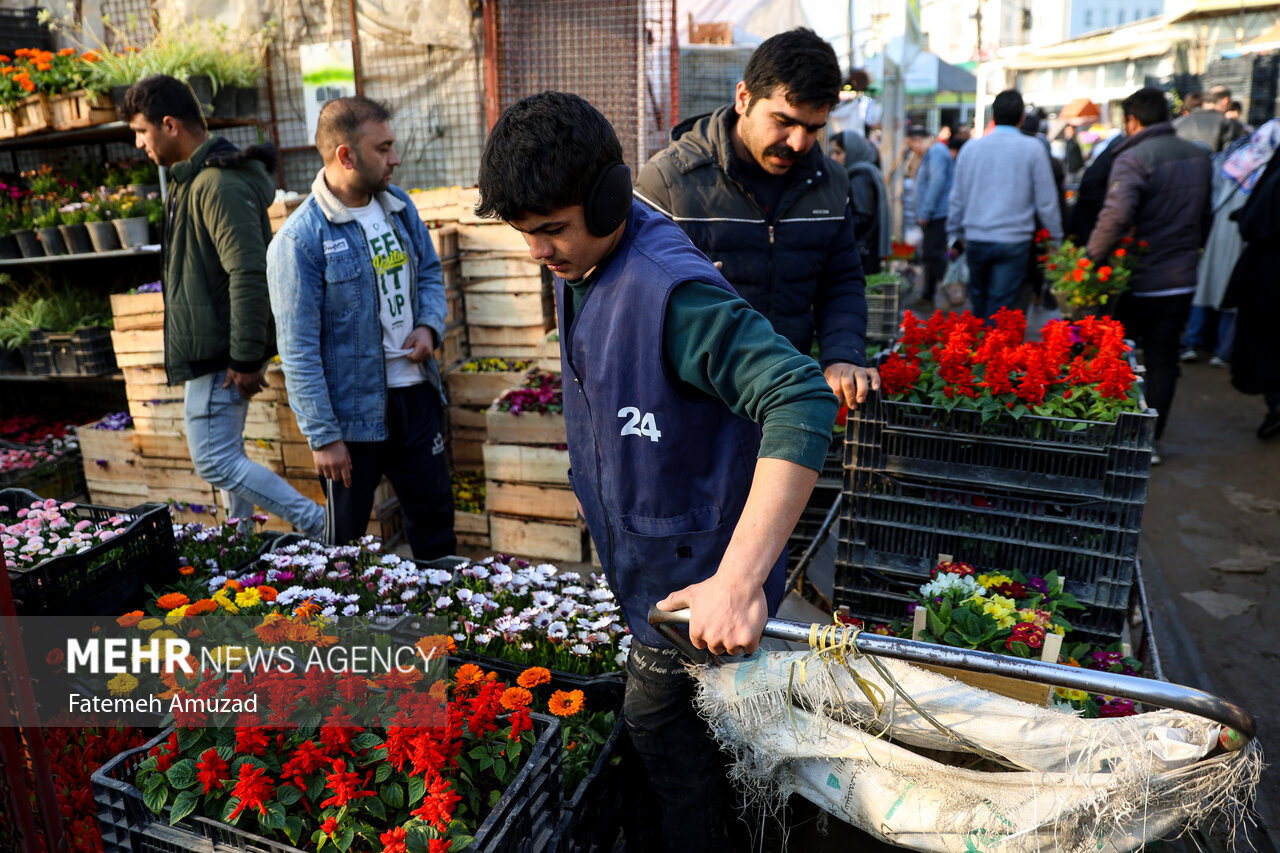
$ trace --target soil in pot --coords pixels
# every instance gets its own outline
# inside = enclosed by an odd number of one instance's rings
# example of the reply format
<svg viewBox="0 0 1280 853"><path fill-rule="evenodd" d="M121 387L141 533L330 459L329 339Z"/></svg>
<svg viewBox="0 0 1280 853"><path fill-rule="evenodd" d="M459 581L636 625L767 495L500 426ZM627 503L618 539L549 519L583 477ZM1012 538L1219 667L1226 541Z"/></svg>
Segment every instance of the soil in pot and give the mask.
<svg viewBox="0 0 1280 853"><path fill-rule="evenodd" d="M37 228L36 233L46 256L54 256L67 254L67 250L58 226Z"/></svg>
<svg viewBox="0 0 1280 853"><path fill-rule="evenodd" d="M93 222L86 223L89 235L94 251L101 252L116 250L121 248L119 236L113 223L109 221Z"/></svg>
<svg viewBox="0 0 1280 853"><path fill-rule="evenodd" d="M125 248L131 248L148 244L149 238L149 223L146 217L131 217L123 219L113 220L112 223L115 228L121 244Z"/></svg>
<svg viewBox="0 0 1280 853"><path fill-rule="evenodd" d="M11 233L17 244L22 257L28 258L45 256L44 250L33 229L22 229Z"/></svg>
<svg viewBox="0 0 1280 853"><path fill-rule="evenodd" d="M68 250L71 254L86 253L95 251L85 224L65 224L58 226Z"/></svg>
<svg viewBox="0 0 1280 853"><path fill-rule="evenodd" d="M0 259L15 259L25 257L22 253L16 238L13 234L0 235Z"/></svg>

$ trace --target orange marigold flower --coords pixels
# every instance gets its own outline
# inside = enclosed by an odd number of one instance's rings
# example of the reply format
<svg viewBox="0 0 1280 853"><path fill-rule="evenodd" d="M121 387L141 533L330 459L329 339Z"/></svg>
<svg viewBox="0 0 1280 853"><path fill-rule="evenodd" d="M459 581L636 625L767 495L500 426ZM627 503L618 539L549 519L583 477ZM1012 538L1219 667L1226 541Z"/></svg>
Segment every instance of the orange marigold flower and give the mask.
<svg viewBox="0 0 1280 853"><path fill-rule="evenodd" d="M76 49L68 47L62 49L58 51L57 55L63 57L72 56L76 55Z"/></svg>
<svg viewBox="0 0 1280 853"><path fill-rule="evenodd" d="M392 670L379 676L377 680L380 685L387 689L408 688L425 677L421 671L415 667L410 666L406 668L393 667Z"/></svg>
<svg viewBox="0 0 1280 853"><path fill-rule="evenodd" d="M294 609L293 614L295 618L305 620L310 619L320 612L321 606L311 598L308 598Z"/></svg>
<svg viewBox="0 0 1280 853"><path fill-rule="evenodd" d="M145 617L145 613L140 610L136 610L121 616L116 620L119 626L126 628L130 628L134 627Z"/></svg>
<svg viewBox="0 0 1280 853"><path fill-rule="evenodd" d="M189 618L213 612L217 610L217 604L209 598L203 598L190 604L185 612L186 617Z"/></svg>
<svg viewBox="0 0 1280 853"><path fill-rule="evenodd" d="M256 635L265 643L273 644L281 642L288 637L290 629L290 620L281 613L269 613L263 618L262 623L254 628Z"/></svg>
<svg viewBox="0 0 1280 853"><path fill-rule="evenodd" d="M179 568L179 574L183 576L191 576L194 572L194 568L189 565L184 565Z"/></svg>
<svg viewBox="0 0 1280 853"><path fill-rule="evenodd" d="M1124 258L1127 254L1127 250L1123 248L1119 248L1113 253L1115 257L1120 258Z"/></svg>
<svg viewBox="0 0 1280 853"><path fill-rule="evenodd" d="M28 92L34 92L36 88L35 84L33 83L28 75L23 74L16 77L21 87Z"/></svg>
<svg viewBox="0 0 1280 853"><path fill-rule="evenodd" d="M237 593L243 591L244 587L241 583L234 579L228 579L224 584L224 589L229 589Z"/></svg>
<svg viewBox="0 0 1280 853"><path fill-rule="evenodd" d="M1080 258L1077 262L1077 267L1082 269L1086 269L1090 267L1092 263L1089 258Z"/></svg>
<svg viewBox="0 0 1280 853"><path fill-rule="evenodd" d="M553 714L560 717L570 717L581 711L584 704L584 695L582 690L565 691L557 690L553 694L548 704L548 710Z"/></svg>
<svg viewBox="0 0 1280 853"><path fill-rule="evenodd" d="M455 675L455 682L459 688L464 688L469 687L484 680L484 673L482 669L473 663L466 663L459 667Z"/></svg>
<svg viewBox="0 0 1280 853"><path fill-rule="evenodd" d="M84 53L81 58L86 61L92 63L101 61L101 56L95 51L90 50Z"/></svg>
<svg viewBox="0 0 1280 853"><path fill-rule="evenodd" d="M504 709L511 711L529 707L533 699L531 692L523 687L518 686L516 687L510 687L503 691L500 698L500 703Z"/></svg>
<svg viewBox="0 0 1280 853"><path fill-rule="evenodd" d="M534 666L527 669L518 676L517 683L520 687L531 689L537 686L548 683L552 680L548 668Z"/></svg>
<svg viewBox="0 0 1280 853"><path fill-rule="evenodd" d="M428 691L428 695L443 703L447 699L448 685L444 680L437 680L431 686Z"/></svg>
<svg viewBox="0 0 1280 853"><path fill-rule="evenodd" d="M1072 272L1072 277L1074 281L1079 282L1083 281L1085 275L1083 269L1077 269Z"/></svg>
<svg viewBox="0 0 1280 853"><path fill-rule="evenodd" d="M424 659L435 660L443 657L456 651L456 643L449 635L426 635L415 644L415 648Z"/></svg>
<svg viewBox="0 0 1280 853"><path fill-rule="evenodd" d="M157 604L161 609L168 610L172 610L178 607L188 604L191 600L185 594L178 592L161 595L157 600Z"/></svg>
<svg viewBox="0 0 1280 853"><path fill-rule="evenodd" d="M260 585L256 588L263 601L272 602L276 600L278 592L275 588L267 585Z"/></svg>

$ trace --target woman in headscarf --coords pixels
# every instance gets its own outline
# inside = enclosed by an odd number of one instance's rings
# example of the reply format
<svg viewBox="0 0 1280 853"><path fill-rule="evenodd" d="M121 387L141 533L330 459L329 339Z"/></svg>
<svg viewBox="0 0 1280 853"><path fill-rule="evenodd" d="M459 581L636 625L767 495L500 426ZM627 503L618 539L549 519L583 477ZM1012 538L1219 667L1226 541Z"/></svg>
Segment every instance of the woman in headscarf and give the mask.
<svg viewBox="0 0 1280 853"><path fill-rule="evenodd" d="M1280 287L1275 272L1280 263L1280 157L1272 157L1280 131L1277 120L1271 120L1255 131L1248 147L1237 150L1235 157L1229 156L1223 170L1247 198L1232 216L1246 247L1234 267L1222 305L1237 308L1237 325L1233 357L1231 362L1232 384L1244 394L1263 394L1268 411L1256 434L1263 440L1280 436L1280 335L1275 331L1280 319ZM1261 136L1262 140L1271 139L1270 146L1251 144Z"/></svg>
<svg viewBox="0 0 1280 853"><path fill-rule="evenodd" d="M1217 322L1214 364L1221 366L1231 361L1236 319L1235 312L1222 311L1224 297L1235 266L1245 246L1233 214L1245 204L1280 142L1280 122L1274 119L1264 124L1250 136L1237 141L1214 157L1213 222L1199 266L1192 311L1183 340L1183 360L1195 360L1195 348L1206 346L1211 324Z"/></svg>
<svg viewBox="0 0 1280 853"><path fill-rule="evenodd" d="M855 237L860 253L864 272L870 274L880 272L884 260L891 252L890 217L886 188L878 163L878 152L860 132L849 130L832 137L829 154L832 159L846 168L850 182L850 196L855 228Z"/></svg>

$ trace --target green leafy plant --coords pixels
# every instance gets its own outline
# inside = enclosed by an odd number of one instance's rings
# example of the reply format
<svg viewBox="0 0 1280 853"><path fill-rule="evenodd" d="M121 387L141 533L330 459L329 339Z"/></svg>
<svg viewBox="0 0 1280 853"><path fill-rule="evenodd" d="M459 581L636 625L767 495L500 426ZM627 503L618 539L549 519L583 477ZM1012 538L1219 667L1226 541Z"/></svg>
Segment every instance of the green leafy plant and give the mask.
<svg viewBox="0 0 1280 853"><path fill-rule="evenodd" d="M37 228L44 228L55 227L63 222L61 209L57 205L51 204L43 210L36 213L33 219L34 226Z"/></svg>
<svg viewBox="0 0 1280 853"><path fill-rule="evenodd" d="M59 209L61 220L60 224L69 225L81 224L87 221L95 221L88 218L91 213L91 204L87 202L73 202Z"/></svg>
<svg viewBox="0 0 1280 853"><path fill-rule="evenodd" d="M122 162L124 180L124 184L150 185L159 183L158 166L148 158L140 158L134 160Z"/></svg>

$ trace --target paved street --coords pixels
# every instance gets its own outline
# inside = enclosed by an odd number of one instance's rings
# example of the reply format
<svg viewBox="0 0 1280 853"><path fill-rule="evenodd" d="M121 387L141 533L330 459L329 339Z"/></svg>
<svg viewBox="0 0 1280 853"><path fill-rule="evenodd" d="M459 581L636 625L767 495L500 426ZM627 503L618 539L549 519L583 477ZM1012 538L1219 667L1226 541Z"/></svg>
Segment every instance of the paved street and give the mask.
<svg viewBox="0 0 1280 853"><path fill-rule="evenodd" d="M1280 441L1260 442L1254 434L1265 410L1261 398L1243 396L1230 387L1228 371L1203 362L1185 365L1164 443L1165 463L1153 470L1141 544L1157 642L1169 680L1201 687L1240 704L1256 716L1262 745L1274 749L1280 697L1280 622L1275 615L1280 599ZM1273 836L1280 832L1280 771L1273 767L1265 772L1258 798Z"/></svg>

